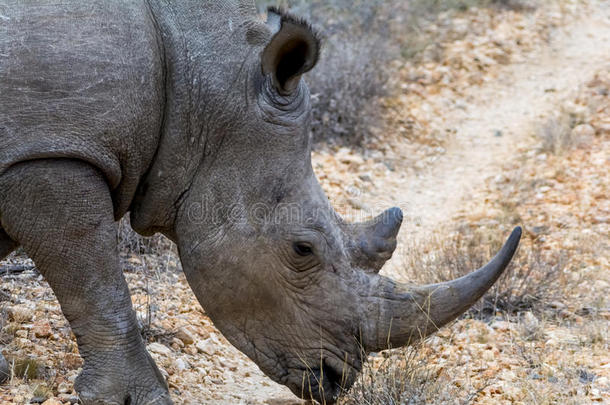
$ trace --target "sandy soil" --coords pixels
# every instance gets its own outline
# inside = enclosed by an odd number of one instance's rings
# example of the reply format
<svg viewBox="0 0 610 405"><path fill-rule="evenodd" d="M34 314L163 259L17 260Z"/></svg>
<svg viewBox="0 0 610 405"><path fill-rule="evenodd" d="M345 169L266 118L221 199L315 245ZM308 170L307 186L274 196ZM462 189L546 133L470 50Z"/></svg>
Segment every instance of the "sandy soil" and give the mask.
<svg viewBox="0 0 610 405"><path fill-rule="evenodd" d="M575 20L561 29L554 31L549 45L536 52L528 54L524 60L501 68L487 84L468 89L458 108L448 108L442 112L442 120L454 135L445 152L434 164L417 174L406 176L395 176L382 185L388 188L388 194L398 199L393 201L388 198L387 205L399 205L405 213L406 219L400 234L399 244L420 237L424 238L448 221L461 210L465 202L475 198L486 180L502 174L502 164L514 158L518 152L533 145L533 136L543 123L557 111L562 102L571 96L599 70L610 66L610 3L603 2L585 18ZM393 270L391 264L384 270L391 274ZM406 252L398 250L399 255Z"/></svg>
<svg viewBox="0 0 610 405"><path fill-rule="evenodd" d="M583 84L590 80L598 70L610 64L610 4L606 2L584 19L579 19L554 32L550 43L539 52L529 53L523 61L502 67L487 84L468 89L456 107L450 107L443 110L440 118L454 135L444 154L431 166L415 174L404 176L397 174L383 183L383 187L389 187L387 205L397 204L405 211L407 219L400 237L410 238L426 230L433 230L440 223L450 220L455 213L459 211L463 200L468 199L480 188L485 179L500 174L502 163L514 157L518 151L532 144L532 137L538 126L558 108L560 102L572 94ZM383 203L375 200L376 206Z"/></svg>

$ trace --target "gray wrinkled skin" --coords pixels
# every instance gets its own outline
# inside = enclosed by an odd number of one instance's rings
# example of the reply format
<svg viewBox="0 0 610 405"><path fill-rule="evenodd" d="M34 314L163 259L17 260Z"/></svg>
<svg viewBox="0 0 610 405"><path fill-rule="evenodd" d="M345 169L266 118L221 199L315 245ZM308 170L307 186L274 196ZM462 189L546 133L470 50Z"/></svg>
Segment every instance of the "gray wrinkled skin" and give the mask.
<svg viewBox="0 0 610 405"><path fill-rule="evenodd" d="M350 387L366 353L410 343L457 317L481 296L501 274L518 246L519 228L489 265L459 280L431 286L403 286L376 274L393 253L403 213L394 207L367 223L347 224L331 208L314 175L310 161L311 141L308 132L310 117L309 92L301 76L316 65L320 40L305 22L271 10L266 23L259 20L252 1L144 0L67 1L37 0L0 0L0 257L4 257L21 244L52 287L75 334L85 364L75 383L84 404L171 404L166 384L142 342L117 256L115 221L130 211L132 227L146 236L161 231L177 244L187 279L203 308L227 339L254 360L267 375L288 387L298 396L332 404L341 390Z"/></svg>

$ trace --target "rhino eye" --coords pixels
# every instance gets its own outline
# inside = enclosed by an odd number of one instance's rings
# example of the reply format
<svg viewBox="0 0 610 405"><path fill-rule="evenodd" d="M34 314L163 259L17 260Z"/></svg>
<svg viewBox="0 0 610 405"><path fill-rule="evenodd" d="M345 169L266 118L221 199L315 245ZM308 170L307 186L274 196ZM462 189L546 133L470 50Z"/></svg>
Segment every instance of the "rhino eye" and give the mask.
<svg viewBox="0 0 610 405"><path fill-rule="evenodd" d="M293 248L296 254L300 256L308 256L314 253L311 246L305 243L300 242L296 242L293 244Z"/></svg>

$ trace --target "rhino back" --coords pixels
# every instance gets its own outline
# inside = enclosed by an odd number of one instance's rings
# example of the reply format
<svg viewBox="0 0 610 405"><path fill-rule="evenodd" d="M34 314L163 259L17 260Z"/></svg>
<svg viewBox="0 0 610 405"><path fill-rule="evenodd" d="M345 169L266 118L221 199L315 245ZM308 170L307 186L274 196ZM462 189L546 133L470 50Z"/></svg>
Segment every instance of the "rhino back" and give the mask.
<svg viewBox="0 0 610 405"><path fill-rule="evenodd" d="M0 0L0 174L13 164L27 160L47 158L67 158L84 160L94 165L104 174L113 193L116 217L122 216L128 208L140 179L150 165L156 150L164 108L163 53L153 17L144 0L61 1L57 0Z"/></svg>

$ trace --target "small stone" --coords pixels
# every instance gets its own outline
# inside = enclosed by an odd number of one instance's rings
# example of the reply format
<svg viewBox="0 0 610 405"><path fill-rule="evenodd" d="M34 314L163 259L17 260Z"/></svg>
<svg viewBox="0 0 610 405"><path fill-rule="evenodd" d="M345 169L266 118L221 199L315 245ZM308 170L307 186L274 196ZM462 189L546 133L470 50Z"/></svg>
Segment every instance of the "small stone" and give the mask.
<svg viewBox="0 0 610 405"><path fill-rule="evenodd" d="M583 369L582 369L578 371L579 375L579 380L582 384L586 384L591 383L597 379L597 375L593 373Z"/></svg>
<svg viewBox="0 0 610 405"><path fill-rule="evenodd" d="M218 377L219 378L213 378L212 377L211 382L215 384L220 385L224 384L224 382L222 378Z"/></svg>
<svg viewBox="0 0 610 405"><path fill-rule="evenodd" d="M194 343L195 339L194 335L188 328L184 327L179 329L176 333L175 337L185 344L183 345L189 345Z"/></svg>
<svg viewBox="0 0 610 405"><path fill-rule="evenodd" d="M370 172L366 172L361 174L360 173L359 177L362 181L371 183L373 182L372 178L372 174Z"/></svg>
<svg viewBox="0 0 610 405"><path fill-rule="evenodd" d="M578 125L572 129L571 133L573 137L584 138L593 137L595 134L595 128L588 124L580 124L582 125Z"/></svg>
<svg viewBox="0 0 610 405"><path fill-rule="evenodd" d="M610 134L610 123L598 123L600 124L596 124L596 133L600 134Z"/></svg>
<svg viewBox="0 0 610 405"><path fill-rule="evenodd" d="M596 378L596 383L601 386L606 386L610 385L610 378L601 376L603 377Z"/></svg>
<svg viewBox="0 0 610 405"><path fill-rule="evenodd" d="M69 394L63 393L65 394L60 394L58 395L58 399L64 403L75 404L79 403L79 401L78 397L71 394Z"/></svg>
<svg viewBox="0 0 610 405"><path fill-rule="evenodd" d="M32 332L36 338L46 338L50 336L52 332L50 323L46 320L39 320L34 323L34 324L32 328Z"/></svg>
<svg viewBox="0 0 610 405"><path fill-rule="evenodd" d="M70 387L69 386L66 382L62 382L58 385L57 390L57 392L60 393L70 393L71 391Z"/></svg>
<svg viewBox="0 0 610 405"><path fill-rule="evenodd" d="M50 398L48 399L41 404L44 405L63 405L62 402L60 402L57 400L53 398Z"/></svg>
<svg viewBox="0 0 610 405"><path fill-rule="evenodd" d="M366 211L370 211L370 209L368 205L367 205L363 202L355 198L348 198L348 203L355 209Z"/></svg>
<svg viewBox="0 0 610 405"><path fill-rule="evenodd" d="M28 331L26 330L19 330L15 332L15 337L21 338L23 339L27 339L28 335Z"/></svg>
<svg viewBox="0 0 610 405"><path fill-rule="evenodd" d="M495 330L501 332L506 332L512 330L513 326L510 322L498 320L491 323L490 327Z"/></svg>
<svg viewBox="0 0 610 405"><path fill-rule="evenodd" d="M168 356L172 354L172 351L166 346L157 342L155 342L148 345L147 348L150 352L155 353L161 355Z"/></svg>
<svg viewBox="0 0 610 405"><path fill-rule="evenodd" d="M79 355L74 353L66 353L64 356L63 360L63 364L65 368L72 369L77 369L82 366L83 361Z"/></svg>
<svg viewBox="0 0 610 405"><path fill-rule="evenodd" d="M178 371L183 371L190 368L190 366L186 361L181 358L178 358L175 363L176 363L176 367Z"/></svg>
<svg viewBox="0 0 610 405"><path fill-rule="evenodd" d="M530 228L527 228L527 229L532 236L536 237L548 232L548 227L543 225L539 225L541 226L534 226Z"/></svg>
<svg viewBox="0 0 610 405"><path fill-rule="evenodd" d="M196 347L199 352L211 356L213 356L217 351L216 345L213 343L211 338L210 338L203 341L199 341L196 343Z"/></svg>
<svg viewBox="0 0 610 405"><path fill-rule="evenodd" d="M172 339L172 347L175 346L178 348L183 348L185 345L182 340L179 339L175 337L173 338Z"/></svg>
<svg viewBox="0 0 610 405"><path fill-rule="evenodd" d="M192 346L187 346L184 350L184 352L191 355L196 355L198 351L198 349L196 347Z"/></svg>
<svg viewBox="0 0 610 405"><path fill-rule="evenodd" d="M561 302L557 301L553 301L549 303L549 305L551 308L560 310L565 308L567 306Z"/></svg>
<svg viewBox="0 0 610 405"><path fill-rule="evenodd" d="M164 379L167 382L169 378L169 374L163 367L159 366L158 366L158 368Z"/></svg>

